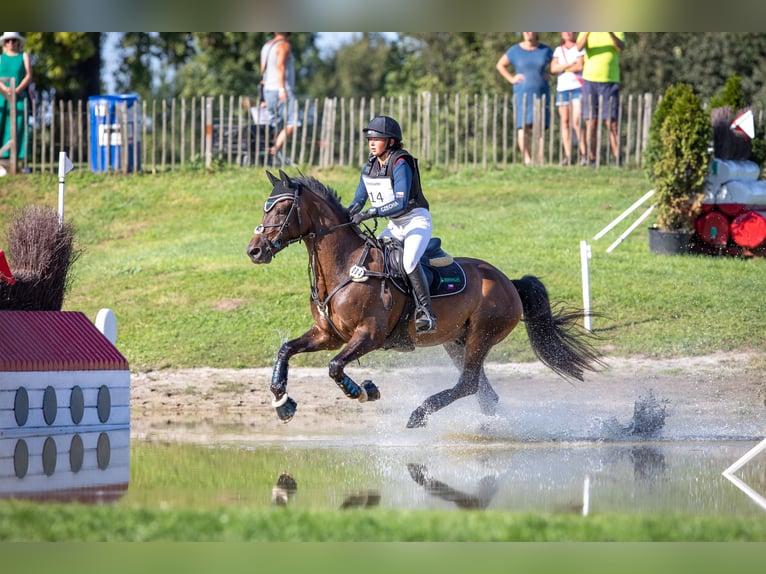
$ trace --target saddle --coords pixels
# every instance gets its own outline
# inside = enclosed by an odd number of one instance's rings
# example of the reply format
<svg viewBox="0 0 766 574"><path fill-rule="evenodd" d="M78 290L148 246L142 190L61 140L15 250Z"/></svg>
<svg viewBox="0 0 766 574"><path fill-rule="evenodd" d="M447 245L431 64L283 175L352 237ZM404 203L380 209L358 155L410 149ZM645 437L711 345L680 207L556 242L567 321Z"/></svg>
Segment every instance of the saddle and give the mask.
<svg viewBox="0 0 766 574"><path fill-rule="evenodd" d="M431 238L424 254L421 258L420 262L425 272L428 283L431 298L453 295L462 292L466 286L466 277L463 269L441 246L441 238ZM400 241L392 238L383 238L381 242L384 254L385 270L395 287L404 293L409 293L411 289L402 265L403 245Z"/></svg>
<svg viewBox="0 0 766 574"><path fill-rule="evenodd" d="M371 276L384 277L401 292L410 296L396 325L383 344L383 349L395 349L401 351L411 351L415 349L415 345L408 331L408 324L415 310L414 297L411 296L411 287L402 266L403 243L391 237L381 239L372 239L368 246L374 244L383 251L384 261L384 272L374 273L359 264L350 268L349 281L365 281ZM424 270L432 298L448 296L462 292L466 287L466 275L461 266L447 253L442 249L440 238L432 238L420 262Z"/></svg>

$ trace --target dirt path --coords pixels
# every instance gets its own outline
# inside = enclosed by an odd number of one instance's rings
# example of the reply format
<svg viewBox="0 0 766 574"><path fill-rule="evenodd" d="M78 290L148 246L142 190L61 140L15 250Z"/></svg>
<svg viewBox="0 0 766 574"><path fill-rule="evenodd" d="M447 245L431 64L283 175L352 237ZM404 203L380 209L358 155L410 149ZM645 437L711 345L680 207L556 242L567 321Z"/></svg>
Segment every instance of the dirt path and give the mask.
<svg viewBox="0 0 766 574"><path fill-rule="evenodd" d="M288 393L299 403L295 418L287 425L279 422L272 407L269 386L272 369L173 369L133 374L131 394L132 437L143 440L207 442L311 440L366 428L385 432L387 427L404 427L410 412L430 394L455 384L457 373L451 366L430 364L406 368L348 368L349 375L359 382L371 377L382 391L382 401L364 404L346 399L328 377L326 369L291 368ZM766 436L766 361L760 354L715 354L702 357L663 360L608 358L609 370L588 376L584 383L569 384L539 363L487 365L487 374L500 399L500 415L511 421L513 427L531 436L554 438L573 429L573 433L591 433L594 421L630 421L636 400L650 393L669 407L665 432L675 437ZM470 397L433 416L432 424L442 424L448 420L476 421L482 418L474 398Z"/></svg>

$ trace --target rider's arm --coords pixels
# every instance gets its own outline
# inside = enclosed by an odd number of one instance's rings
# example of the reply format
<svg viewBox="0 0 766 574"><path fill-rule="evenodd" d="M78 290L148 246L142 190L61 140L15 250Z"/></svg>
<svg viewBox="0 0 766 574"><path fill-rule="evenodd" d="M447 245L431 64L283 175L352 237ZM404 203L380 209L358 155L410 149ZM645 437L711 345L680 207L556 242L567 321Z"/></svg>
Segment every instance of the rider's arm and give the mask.
<svg viewBox="0 0 766 574"><path fill-rule="evenodd" d="M393 176L394 182L393 186L394 196L394 200L378 209L378 216L394 217L403 213L406 209L409 199L409 192L411 187L413 174L412 169L408 163L404 158L399 158L393 166Z"/></svg>
<svg viewBox="0 0 766 574"><path fill-rule="evenodd" d="M366 202L367 198L367 193L365 185L361 176L360 177L359 182L355 194L354 198L348 208L351 215L360 212L363 208Z"/></svg>

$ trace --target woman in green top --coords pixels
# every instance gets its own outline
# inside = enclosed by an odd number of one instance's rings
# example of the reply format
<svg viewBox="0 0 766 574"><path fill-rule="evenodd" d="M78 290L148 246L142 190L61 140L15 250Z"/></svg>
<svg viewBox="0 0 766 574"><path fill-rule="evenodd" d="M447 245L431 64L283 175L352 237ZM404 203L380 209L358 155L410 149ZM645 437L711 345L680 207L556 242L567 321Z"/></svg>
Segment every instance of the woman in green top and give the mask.
<svg viewBox="0 0 766 574"><path fill-rule="evenodd" d="M32 71L29 54L22 51L24 40L18 32L4 32L0 38L0 44L2 44L2 55L0 55L0 82L0 142L0 149L3 149L0 159L6 159L10 157L10 146L3 150L10 141L11 133L9 100L11 96L9 78L15 79L17 136L17 159L24 159L26 148L27 123L24 114L24 107L28 97L28 87L32 78ZM5 169L0 165L0 175L5 175Z"/></svg>

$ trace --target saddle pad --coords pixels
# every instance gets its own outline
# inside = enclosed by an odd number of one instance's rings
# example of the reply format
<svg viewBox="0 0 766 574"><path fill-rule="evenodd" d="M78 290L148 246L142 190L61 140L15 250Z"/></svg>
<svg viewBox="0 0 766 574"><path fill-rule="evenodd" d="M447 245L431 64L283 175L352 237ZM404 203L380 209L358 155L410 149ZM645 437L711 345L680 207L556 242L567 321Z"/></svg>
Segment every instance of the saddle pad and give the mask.
<svg viewBox="0 0 766 574"><path fill-rule="evenodd" d="M457 294L463 291L466 286L466 278L465 273L461 266L453 260L452 264L442 267L423 266L430 280L429 284L431 297L439 297Z"/></svg>
<svg viewBox="0 0 766 574"><path fill-rule="evenodd" d="M429 287L429 291L432 298L447 296L456 294L462 292L466 286L466 278L464 270L454 259L451 264L441 267L435 267L421 263L425 272ZM404 293L410 293L409 284L405 276L395 272L388 264L385 269L389 275L392 282L397 289Z"/></svg>

